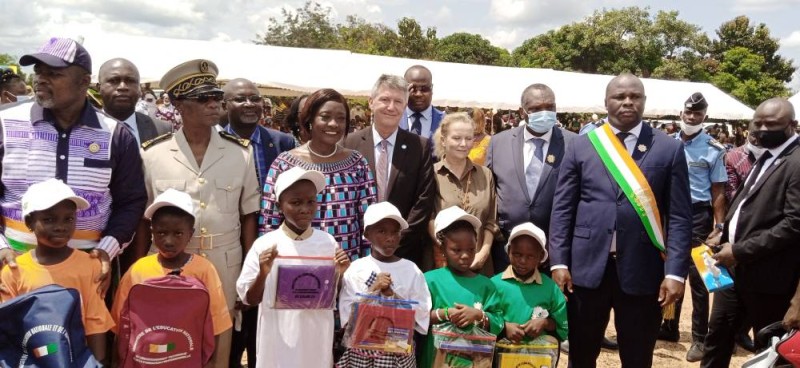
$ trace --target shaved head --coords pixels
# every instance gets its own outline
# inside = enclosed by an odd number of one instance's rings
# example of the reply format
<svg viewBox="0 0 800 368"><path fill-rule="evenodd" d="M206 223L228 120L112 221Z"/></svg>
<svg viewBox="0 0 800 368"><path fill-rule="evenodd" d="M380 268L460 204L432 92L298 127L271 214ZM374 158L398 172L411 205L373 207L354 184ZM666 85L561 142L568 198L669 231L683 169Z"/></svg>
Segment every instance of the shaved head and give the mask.
<svg viewBox="0 0 800 368"><path fill-rule="evenodd" d="M608 112L608 122L613 126L622 131L626 132L641 123L641 121L645 108L646 97L643 84L639 78L629 73L625 73L611 79L606 88L605 105Z"/></svg>
<svg viewBox="0 0 800 368"><path fill-rule="evenodd" d="M404 75L404 79L408 80L413 77L419 76L423 78L427 78L428 80L432 80L432 74L430 70L426 67L421 65L416 65L409 67L406 71Z"/></svg>
<svg viewBox="0 0 800 368"><path fill-rule="evenodd" d="M524 108L528 100L535 96L540 96L540 98L552 100L554 103L555 97L554 93L552 89L546 85L539 83L535 83L537 84L532 84L525 88L521 96L521 103Z"/></svg>
<svg viewBox="0 0 800 368"><path fill-rule="evenodd" d="M257 86L251 81L247 79L243 78L237 78L231 80L227 83L226 83L222 89L224 93L224 98L228 99L233 97L234 91L242 87L257 89Z"/></svg>
<svg viewBox="0 0 800 368"><path fill-rule="evenodd" d="M644 90L644 86L640 79L636 76L627 72L613 78L609 82L606 89L606 97L608 97L610 90L617 86L622 84L634 86L633 85L640 87L643 92Z"/></svg>
<svg viewBox="0 0 800 368"><path fill-rule="evenodd" d="M793 104L784 98L771 98L761 103L756 109L754 116L765 115L769 115L779 119L788 119L788 121L794 121L796 116Z"/></svg>
<svg viewBox="0 0 800 368"><path fill-rule="evenodd" d="M102 64L99 70L98 75L99 82L102 83L108 78L111 70L119 68L129 68L134 72L137 84L138 84L140 78L138 69L136 67L132 62L126 59L122 58L115 58L109 60Z"/></svg>

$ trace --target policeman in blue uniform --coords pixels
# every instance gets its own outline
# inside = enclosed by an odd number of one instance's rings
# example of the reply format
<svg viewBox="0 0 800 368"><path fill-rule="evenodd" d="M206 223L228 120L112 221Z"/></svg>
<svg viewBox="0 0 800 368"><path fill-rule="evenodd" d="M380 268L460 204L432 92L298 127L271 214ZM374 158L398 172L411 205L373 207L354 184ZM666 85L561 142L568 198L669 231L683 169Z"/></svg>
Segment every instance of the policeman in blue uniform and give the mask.
<svg viewBox="0 0 800 368"><path fill-rule="evenodd" d="M708 239L718 236L721 231L727 205L724 193L727 177L724 161L725 147L705 132L702 123L706 120L708 103L700 92L692 94L686 101L681 116L681 131L674 134L675 139L683 140L685 154L688 166L690 190L693 206L693 224L692 247L696 247ZM709 308L709 294L693 262L690 266L689 278L692 300L692 344L686 356L687 361L692 362L701 361L703 354L703 345L708 328ZM677 342L680 334L678 329L681 304L680 299L676 304L676 314L674 319L664 321L659 334L660 339Z"/></svg>

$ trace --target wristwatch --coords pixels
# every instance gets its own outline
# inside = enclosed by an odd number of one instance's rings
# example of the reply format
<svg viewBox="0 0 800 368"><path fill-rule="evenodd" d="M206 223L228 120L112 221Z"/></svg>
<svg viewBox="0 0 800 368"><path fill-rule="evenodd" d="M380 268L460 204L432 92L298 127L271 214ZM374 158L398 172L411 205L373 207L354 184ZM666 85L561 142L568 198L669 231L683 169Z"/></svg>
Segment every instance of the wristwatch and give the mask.
<svg viewBox="0 0 800 368"><path fill-rule="evenodd" d="M720 230L721 232L724 228L724 224L720 223L718 223L714 225L714 227L716 230Z"/></svg>

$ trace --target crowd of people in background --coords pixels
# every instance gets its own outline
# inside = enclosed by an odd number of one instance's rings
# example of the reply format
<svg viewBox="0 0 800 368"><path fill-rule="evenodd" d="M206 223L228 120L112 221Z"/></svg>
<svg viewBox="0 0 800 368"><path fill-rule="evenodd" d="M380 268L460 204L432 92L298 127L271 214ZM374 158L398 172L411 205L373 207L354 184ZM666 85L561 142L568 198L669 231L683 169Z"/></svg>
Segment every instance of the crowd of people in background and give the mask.
<svg viewBox="0 0 800 368"><path fill-rule="evenodd" d="M210 292L214 347L204 363L216 367L240 367L245 350L248 367L443 367L431 331L445 322L463 329L472 326L517 344L545 335L557 340L573 367L595 367L601 348L618 349L622 367L651 367L656 340L680 341L678 318L685 289L691 294L692 326L686 360L707 367L728 367L736 343L755 352L768 344L749 336L780 320L786 328L800 329L800 144L794 106L779 97L762 102L750 122L707 122L708 102L700 92L687 97L674 120L643 120L647 93L638 77L627 73L611 78L605 92L606 114L558 114L558 97L549 86L534 82L521 92L517 111L433 106L434 77L424 65L378 76L364 107L329 88L293 98L265 97L257 84L242 77L218 84L216 64L209 60L190 60L167 71L156 89L142 83L136 66L125 58L104 61L93 84L91 56L83 46L70 39L52 38L38 51L21 57L20 65L34 67L33 97L19 75L2 71L0 119L0 182L3 225L0 240L0 301L9 302L50 283L80 290L87 346L98 363L129 366L119 355L125 302L135 284L175 272L199 278ZM341 343L358 292L415 301L413 355L376 354ZM275 305L279 268L321 258L330 261L342 289L338 309L281 309ZM701 273L690 259L693 247L705 245L714 249L713 263L730 271L736 287L716 292L712 305ZM617 337L605 336L612 309ZM168 344L150 349L151 354L169 352Z"/></svg>

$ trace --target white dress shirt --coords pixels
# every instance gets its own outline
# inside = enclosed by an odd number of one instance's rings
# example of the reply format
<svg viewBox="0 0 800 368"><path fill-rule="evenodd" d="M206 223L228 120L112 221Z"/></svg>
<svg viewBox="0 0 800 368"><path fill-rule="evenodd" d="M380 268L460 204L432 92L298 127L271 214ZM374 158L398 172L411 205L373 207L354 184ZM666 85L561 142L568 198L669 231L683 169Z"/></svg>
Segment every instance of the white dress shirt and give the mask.
<svg viewBox="0 0 800 368"><path fill-rule="evenodd" d="M527 168L534 156L535 152L535 145L532 140L532 138L536 138L544 140L542 147L543 154L542 159L545 160L547 156L550 141L552 137L552 133L554 128L552 128L546 133L541 136L536 136L531 133L527 128L523 128L523 137L524 141L523 152L523 171Z"/></svg>
<svg viewBox="0 0 800 368"><path fill-rule="evenodd" d="M752 189L769 167L775 163L779 155L791 144L798 138L797 134L793 134L789 139L781 145L775 148L768 150L772 156L765 160L760 170L757 174L755 181L749 188ZM728 242L735 245L736 235L736 231L741 208L746 201L751 198L746 198L739 203L729 224L728 238ZM751 176L756 174L751 171L744 183L746 184L751 178ZM746 195L749 193L742 193L742 195Z"/></svg>
<svg viewBox="0 0 800 368"><path fill-rule="evenodd" d="M431 129L432 121L432 114L433 106L429 104L428 108L420 112L422 116L420 117L421 129L420 135L424 137L431 137L432 135ZM411 131L412 126L415 119L412 115L416 113L406 106L406 114L408 118L408 130Z"/></svg>
<svg viewBox="0 0 800 368"><path fill-rule="evenodd" d="M387 171L386 183L390 182L389 181L391 170L392 164L393 152L397 136L397 129L386 139L388 142L387 150L388 156L388 160L389 168ZM383 139L377 131L373 124L372 131L373 138L374 144L374 148L375 166L379 160L381 154L381 142ZM375 174L377 177L377 169Z"/></svg>

